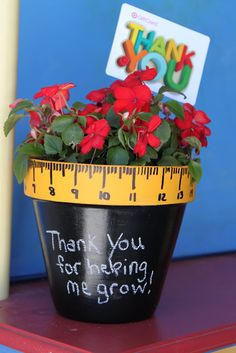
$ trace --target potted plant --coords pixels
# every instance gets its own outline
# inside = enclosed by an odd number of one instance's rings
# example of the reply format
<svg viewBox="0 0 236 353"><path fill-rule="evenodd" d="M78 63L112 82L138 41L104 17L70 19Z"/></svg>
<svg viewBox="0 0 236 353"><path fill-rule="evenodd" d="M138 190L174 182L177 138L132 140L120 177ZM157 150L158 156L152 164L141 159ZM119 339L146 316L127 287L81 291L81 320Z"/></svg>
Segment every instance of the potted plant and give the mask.
<svg viewBox="0 0 236 353"><path fill-rule="evenodd" d="M90 92L87 97L92 103L76 102L69 106L69 90L75 87L74 83L69 83L42 88L33 98L42 100L38 104L26 99L19 99L14 102L4 128L6 136L19 119L29 116L30 132L24 141L18 146L14 164L14 171L19 183L24 180L25 194L32 197L53 300L59 313L73 319L98 322L124 322L141 320L151 316L157 305L183 216L186 203L194 199L195 187L202 174L199 157L201 147L206 146L210 130L206 125L211 121L204 112L196 109L188 103L182 105L176 101L164 99L163 93L168 89L163 86L155 97L144 81L150 81L157 75L154 67L130 74L124 81L117 80L109 87Z"/></svg>

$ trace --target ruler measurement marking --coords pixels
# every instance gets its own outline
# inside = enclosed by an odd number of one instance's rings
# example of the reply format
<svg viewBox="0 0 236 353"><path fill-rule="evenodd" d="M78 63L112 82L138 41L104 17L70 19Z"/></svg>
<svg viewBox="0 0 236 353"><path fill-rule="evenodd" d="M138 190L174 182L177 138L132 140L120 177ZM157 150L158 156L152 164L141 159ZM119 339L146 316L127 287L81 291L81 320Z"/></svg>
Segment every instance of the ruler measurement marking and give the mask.
<svg viewBox="0 0 236 353"><path fill-rule="evenodd" d="M33 161L33 182L35 182L35 163Z"/></svg>
<svg viewBox="0 0 236 353"><path fill-rule="evenodd" d="M62 168L62 177L65 177L65 165L63 163Z"/></svg>
<svg viewBox="0 0 236 353"><path fill-rule="evenodd" d="M122 177L122 167L119 167L119 179L123 178Z"/></svg>
<svg viewBox="0 0 236 353"><path fill-rule="evenodd" d="M106 184L106 167L101 168L103 169L102 182L102 188L104 188Z"/></svg>
<svg viewBox="0 0 236 353"><path fill-rule="evenodd" d="M133 168L132 173L132 190L136 189L136 170L137 169Z"/></svg>
<svg viewBox="0 0 236 353"><path fill-rule="evenodd" d="M129 197L129 201L137 202L136 201L136 193L130 193Z"/></svg>
<svg viewBox="0 0 236 353"><path fill-rule="evenodd" d="M74 171L74 186L78 185L77 184L77 179L78 169L78 165L76 164Z"/></svg>
<svg viewBox="0 0 236 353"><path fill-rule="evenodd" d="M161 190L163 190L164 184L165 175L165 171L163 167L162 175L161 186Z"/></svg>
<svg viewBox="0 0 236 353"><path fill-rule="evenodd" d="M90 165L89 168L89 178L90 180L93 176L92 169L92 165Z"/></svg>
<svg viewBox="0 0 236 353"><path fill-rule="evenodd" d="M51 163L47 166L49 167L50 175L50 185L54 184L53 183L53 172L52 163Z"/></svg>
<svg viewBox="0 0 236 353"><path fill-rule="evenodd" d="M181 190L181 186L183 173L183 172L182 168L180 172L179 183L178 190Z"/></svg>

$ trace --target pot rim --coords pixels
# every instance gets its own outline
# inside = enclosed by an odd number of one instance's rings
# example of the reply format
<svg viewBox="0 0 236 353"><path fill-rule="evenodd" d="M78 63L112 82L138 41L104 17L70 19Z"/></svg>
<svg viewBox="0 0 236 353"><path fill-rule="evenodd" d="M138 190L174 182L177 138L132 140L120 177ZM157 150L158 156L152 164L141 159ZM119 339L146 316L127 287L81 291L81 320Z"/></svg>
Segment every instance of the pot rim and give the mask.
<svg viewBox="0 0 236 353"><path fill-rule="evenodd" d="M24 191L27 196L37 199L60 202L66 202L79 204L109 205L114 206L129 206L162 205L191 202L195 196L196 184L192 179L187 166L137 166L115 165L104 165L53 161L30 158L29 163L29 169L24 181Z"/></svg>

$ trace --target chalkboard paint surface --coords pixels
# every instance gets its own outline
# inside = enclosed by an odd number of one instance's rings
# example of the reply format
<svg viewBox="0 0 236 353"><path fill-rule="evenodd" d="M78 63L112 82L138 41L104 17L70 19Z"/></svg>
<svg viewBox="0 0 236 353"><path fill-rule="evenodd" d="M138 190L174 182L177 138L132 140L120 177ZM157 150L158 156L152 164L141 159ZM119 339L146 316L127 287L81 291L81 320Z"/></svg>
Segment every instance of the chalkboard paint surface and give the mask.
<svg viewBox="0 0 236 353"><path fill-rule="evenodd" d="M86 321L109 322L116 322L135 321L150 317L154 311L158 302L168 266L173 250L184 211L185 205L151 206L139 207L103 206L90 206L34 200L34 206L52 294L57 310L64 315L73 318Z"/></svg>

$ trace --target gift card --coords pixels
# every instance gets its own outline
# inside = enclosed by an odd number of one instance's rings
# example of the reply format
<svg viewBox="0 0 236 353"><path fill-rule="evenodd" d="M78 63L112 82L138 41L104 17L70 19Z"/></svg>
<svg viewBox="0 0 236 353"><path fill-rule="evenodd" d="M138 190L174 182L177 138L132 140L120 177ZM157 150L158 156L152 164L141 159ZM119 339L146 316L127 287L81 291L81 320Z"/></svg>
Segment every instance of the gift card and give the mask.
<svg viewBox="0 0 236 353"><path fill-rule="evenodd" d="M208 36L197 32L165 19L153 14L127 4L123 4L121 10L112 46L106 69L106 73L111 76L119 79L123 79L129 74L136 70L142 70L148 66L157 68L157 74L153 81L146 82L152 91L157 92L163 85L167 86L169 91L173 90L174 93L165 93L168 97L173 98L181 102L188 102L194 105L196 101L210 40ZM186 98L180 94L175 92L183 92Z"/></svg>

